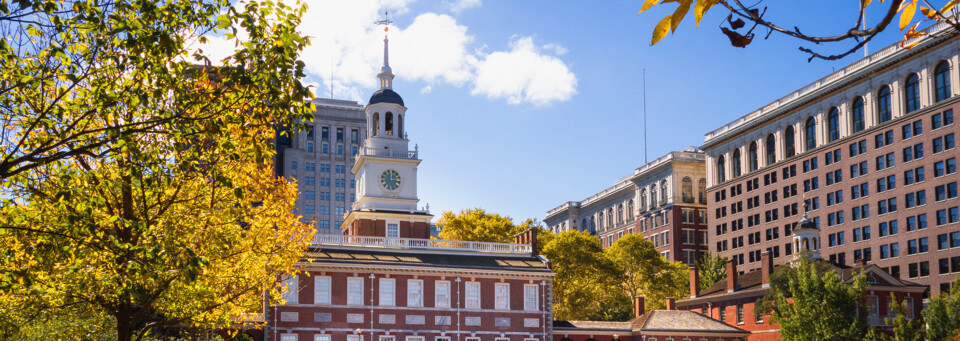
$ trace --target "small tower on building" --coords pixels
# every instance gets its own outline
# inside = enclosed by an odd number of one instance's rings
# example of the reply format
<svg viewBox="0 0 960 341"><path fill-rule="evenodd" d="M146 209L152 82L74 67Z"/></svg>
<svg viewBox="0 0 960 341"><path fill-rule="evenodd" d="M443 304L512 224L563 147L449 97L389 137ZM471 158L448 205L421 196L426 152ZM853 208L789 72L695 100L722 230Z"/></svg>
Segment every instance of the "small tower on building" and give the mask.
<svg viewBox="0 0 960 341"><path fill-rule="evenodd" d="M400 95L392 89L394 75L389 64L388 39L385 35L384 44L384 61L378 76L380 89L371 96L365 109L367 122L367 139L359 151L352 171L356 177L356 201L340 227L345 235L402 238L430 238L429 223L432 217L427 210L418 209L417 180L417 168L421 161L415 148L411 151L405 130L406 107ZM390 24L390 20L380 20L377 24Z"/></svg>
<svg viewBox="0 0 960 341"><path fill-rule="evenodd" d="M793 236L794 260L800 257L804 254L803 249L810 253L809 254L812 260L820 259L820 230L816 222L809 219L805 212L802 219L793 231Z"/></svg>

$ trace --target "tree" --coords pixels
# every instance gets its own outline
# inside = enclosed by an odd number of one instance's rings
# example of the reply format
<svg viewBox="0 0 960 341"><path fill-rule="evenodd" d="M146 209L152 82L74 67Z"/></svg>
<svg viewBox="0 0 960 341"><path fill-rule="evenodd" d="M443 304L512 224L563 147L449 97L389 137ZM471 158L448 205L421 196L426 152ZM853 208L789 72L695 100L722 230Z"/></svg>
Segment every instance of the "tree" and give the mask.
<svg viewBox="0 0 960 341"><path fill-rule="evenodd" d="M696 262L698 271L699 283L699 290L703 290L707 289L717 282L726 278L726 264L727 258L707 252Z"/></svg>
<svg viewBox="0 0 960 341"><path fill-rule="evenodd" d="M0 40L0 107L3 153L0 162L0 243L6 247L0 252L0 338L19 338L39 324L82 316L111 321L118 340L144 339L155 328L174 325L208 328L231 326L241 313L260 310L265 296L275 303L281 295L278 277L292 275L313 231L293 213L297 186L272 174L274 127L311 119L310 91L300 83L304 65L297 57L308 41L295 30L306 7L270 2L248 2L234 6L227 0L188 1L159 3L121 0L111 2L26 0L0 4L0 31L13 39ZM190 46L216 28L238 44L237 52L215 65Z"/></svg>
<svg viewBox="0 0 960 341"><path fill-rule="evenodd" d="M465 209L456 214L451 211L444 212L436 224L441 228L439 235L440 239L451 240L462 240L486 242L513 242L515 235L523 231L513 223L511 218L494 213L489 213L480 207L473 209Z"/></svg>
<svg viewBox="0 0 960 341"><path fill-rule="evenodd" d="M790 267L782 267L772 275L770 288L762 299L757 302L757 313L770 313L771 321L780 325L780 333L784 340L861 340L867 334L866 313L858 313L858 303L862 301L867 288L866 277L862 271L855 274L852 283L842 283L835 272L825 268L822 262L812 262L804 257Z"/></svg>
<svg viewBox="0 0 960 341"><path fill-rule="evenodd" d="M623 279L617 268L609 258L604 256L602 245L597 237L581 231L569 230L559 234L548 244L544 246L543 253L550 261L555 274L553 286L554 315L556 319L567 320L610 319L622 319L629 314L631 300L619 286Z"/></svg>
<svg viewBox="0 0 960 341"><path fill-rule="evenodd" d="M923 310L922 314L925 325L924 332L925 339L932 341L953 340L960 339L960 288L960 278L957 278L953 284L954 291L950 293L941 293L940 295L931 299L929 305Z"/></svg>
<svg viewBox="0 0 960 341"><path fill-rule="evenodd" d="M915 341L920 339L920 333L921 325L919 319L908 319L908 312L906 308L905 301L898 301L893 293L891 293L889 302L889 308L896 315L892 318L885 318L885 324L893 326L893 336L886 339L894 341Z"/></svg>
<svg viewBox="0 0 960 341"><path fill-rule="evenodd" d="M898 25L902 33L906 29L901 46L908 48L912 47L917 43L914 39L931 33L916 30L920 24L926 22L946 23L960 30L960 15L951 11L959 2L955 0L947 0L938 8L925 1L920 6L917 0L890 0L885 3L881 0L881 6L886 6L882 19L874 26L866 27L863 19L866 8L874 1L868 0L860 0L859 12L849 18L853 25L832 35L812 35L804 32L816 30L803 30L795 26L791 29L781 24L776 23L766 17L769 8L763 5L763 0L748 5L739 0L644 0L640 10L640 14L656 5L673 2L679 5L673 13L665 17L656 25L652 36L651 45L655 44L671 32L675 32L679 24L689 12L693 11L697 27L706 13L717 5L727 11L727 27L721 27L721 32L728 37L734 47L745 47L750 44L755 36L754 30L759 27L767 30L766 37L775 32L804 41L816 44L848 42L853 39L857 43L837 54L821 54L809 48L800 46L800 50L810 55L809 61L816 58L828 60L834 60L843 58L858 50L886 28L899 15ZM918 8L922 15L921 19L911 26ZM753 24L748 25L745 20Z"/></svg>
<svg viewBox="0 0 960 341"><path fill-rule="evenodd" d="M689 290L689 267L680 262L670 262L661 255L652 242L637 234L628 234L618 240L609 248L604 251L606 257L617 266L618 272L622 273L621 289L631 297L640 295L645 297L650 309L661 309L665 307L665 298L670 297L680 298L686 297Z"/></svg>

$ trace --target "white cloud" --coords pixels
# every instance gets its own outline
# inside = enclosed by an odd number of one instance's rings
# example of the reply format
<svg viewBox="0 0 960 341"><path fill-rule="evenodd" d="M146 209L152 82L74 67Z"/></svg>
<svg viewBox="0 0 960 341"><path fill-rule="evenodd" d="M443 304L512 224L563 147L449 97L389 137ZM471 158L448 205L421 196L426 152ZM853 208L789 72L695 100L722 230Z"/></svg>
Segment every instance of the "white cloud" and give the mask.
<svg viewBox="0 0 960 341"><path fill-rule="evenodd" d="M457 13L467 9L478 7L481 5L482 1L480 0L456 0L447 4L452 12Z"/></svg>
<svg viewBox="0 0 960 341"><path fill-rule="evenodd" d="M510 44L512 50L508 52L495 52L488 55L477 67L477 74L472 94L479 95L485 95L489 98L505 98L511 104L531 103L540 106L560 101L566 101L576 93L577 78L562 61L555 57L542 54L534 43L532 37L513 38Z"/></svg>
<svg viewBox="0 0 960 341"><path fill-rule="evenodd" d="M505 99L512 104L530 103L538 106L569 99L576 91L576 78L564 62L553 56L561 56L568 51L558 44L547 44L539 48L533 44L533 38L511 39L511 51L484 53L474 47L474 37L468 33L468 27L460 24L451 15L428 12L416 15L406 27L389 26L390 63L397 78L397 87L403 87L406 82L423 82L421 93L430 93L436 85L449 85L460 87L468 83L474 85L470 94ZM311 38L311 45L305 48L301 57L306 64L309 82L319 85L314 91L318 97L329 97L332 84L334 97L363 101L378 85L376 77L383 59L383 28L374 24L386 9L393 20L404 22L404 14L411 12L408 6L413 0L312 0L299 28L302 34ZM232 53L235 45L223 37L210 36L208 44L196 45L215 61ZM481 5L481 0L458 0L449 3L451 10L455 12Z"/></svg>

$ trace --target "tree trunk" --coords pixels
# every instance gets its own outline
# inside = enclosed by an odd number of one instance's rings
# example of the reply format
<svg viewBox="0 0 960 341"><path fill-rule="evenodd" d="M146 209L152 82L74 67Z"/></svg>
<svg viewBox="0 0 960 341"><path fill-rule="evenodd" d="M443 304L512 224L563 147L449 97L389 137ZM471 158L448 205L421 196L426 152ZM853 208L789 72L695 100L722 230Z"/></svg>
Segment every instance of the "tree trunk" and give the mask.
<svg viewBox="0 0 960 341"><path fill-rule="evenodd" d="M117 323L117 331L118 341L130 341L132 338L133 329L131 317L130 306L126 304L121 304L121 305L115 316Z"/></svg>

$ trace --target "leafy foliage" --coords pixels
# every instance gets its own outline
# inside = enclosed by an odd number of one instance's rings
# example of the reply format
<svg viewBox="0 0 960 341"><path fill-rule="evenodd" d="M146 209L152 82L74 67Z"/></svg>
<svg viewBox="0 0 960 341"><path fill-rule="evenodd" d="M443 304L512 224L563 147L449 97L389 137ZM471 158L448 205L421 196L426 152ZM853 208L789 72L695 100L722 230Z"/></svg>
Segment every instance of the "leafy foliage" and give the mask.
<svg viewBox="0 0 960 341"><path fill-rule="evenodd" d="M790 267L781 267L771 277L771 286L764 297L757 302L757 313L770 313L772 322L779 324L781 336L786 340L861 340L867 333L866 314L858 313L858 304L863 298L867 288L866 276L861 272L857 273L850 284L841 282L836 272L825 269L819 262L812 262L804 257Z"/></svg>
<svg viewBox="0 0 960 341"><path fill-rule="evenodd" d="M704 290L710 287L717 282L726 278L726 262L727 258L707 252L696 262L697 266L699 281L699 290Z"/></svg>
<svg viewBox="0 0 960 341"><path fill-rule="evenodd" d="M515 236L526 229L514 224L511 218L494 213L489 213L480 207L473 209L465 209L456 214L451 211L444 212L436 224L442 228L438 238L448 240L463 240L487 242L513 242Z"/></svg>
<svg viewBox="0 0 960 341"><path fill-rule="evenodd" d="M925 326L924 331L925 340L935 341L952 340L960 339L960 288L960 277L958 277L953 284L953 292L949 293L942 293L938 296L931 299L927 307L923 310L922 314Z"/></svg>
<svg viewBox="0 0 960 341"><path fill-rule="evenodd" d="M661 19L652 32L651 46L662 40L669 33L675 32L679 24L692 9L694 13L694 22L699 26L705 13L714 8L722 8L728 12L727 27L721 27L721 31L728 37L734 47L745 47L751 43L755 35L754 30L759 27L768 29L767 36L774 32L817 44L856 40L856 44L844 52L832 55L823 55L802 46L800 50L811 55L810 59L817 58L833 60L842 58L859 49L881 32L899 15L898 27L903 34L901 46L909 49L919 42L913 39L930 33L915 30L921 23L946 23L956 28L960 28L960 15L952 12L960 0L945 0L939 9L925 1L920 5L917 0L891 0L887 3L883 18L874 26L866 28L862 19L865 14L865 9L873 2L869 0L860 0L859 12L856 18L855 25L832 36L809 35L797 27L788 28L768 20L765 16L769 8L760 1L746 5L740 0L644 0L639 13L646 11L655 6L674 2L679 6L670 14ZM918 8L922 15L921 19L914 22ZM754 23L748 29L744 20Z"/></svg>
<svg viewBox="0 0 960 341"><path fill-rule="evenodd" d="M549 244L545 245L543 253L550 261L553 269L556 273L553 283L554 315L556 319L567 320L578 320L623 318L625 313L629 316L630 299L620 287L623 278L616 265L604 255L600 240L587 232L568 230L557 235Z"/></svg>
<svg viewBox="0 0 960 341"><path fill-rule="evenodd" d="M908 319L908 313L906 307L905 301L898 301L893 293L891 293L889 302L889 309L895 313L894 318L885 318L886 324L893 326L893 336L886 339L896 341L914 341L919 340L921 336L919 332L921 328L921 324L919 319Z"/></svg>
<svg viewBox="0 0 960 341"><path fill-rule="evenodd" d="M609 248L604 251L604 255L608 258L617 266L617 271L624 277L621 281L621 290L627 293L629 297L638 296L644 296L647 306L651 309L664 309L666 297L682 298L687 296L689 292L689 267L681 262L669 262L661 255L652 242L637 234L629 234L619 239Z"/></svg>
<svg viewBox="0 0 960 341"><path fill-rule="evenodd" d="M6 247L0 252L0 338L19 338L36 323L80 317L110 322L119 341L145 338L152 329L169 325L214 328L232 325L240 314L260 310L264 297L281 297L276 276L291 275L313 231L293 212L297 186L272 174L274 128L312 119L309 90L300 83L304 66L298 55L308 41L295 30L306 7L266 1L231 4L228 0L173 1L169 2L62 0L0 1L0 31L8 38L0 42L0 118L3 124L0 163L0 243ZM238 44L235 54L215 64L190 47L216 28ZM39 328L39 333L52 333L39 338L54 338L57 330Z"/></svg>

